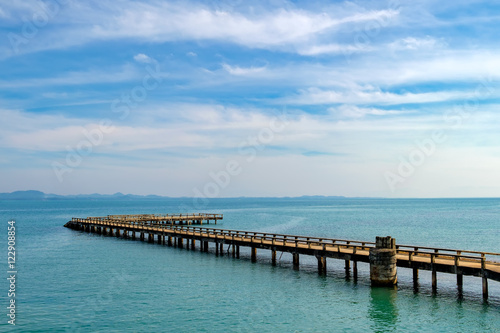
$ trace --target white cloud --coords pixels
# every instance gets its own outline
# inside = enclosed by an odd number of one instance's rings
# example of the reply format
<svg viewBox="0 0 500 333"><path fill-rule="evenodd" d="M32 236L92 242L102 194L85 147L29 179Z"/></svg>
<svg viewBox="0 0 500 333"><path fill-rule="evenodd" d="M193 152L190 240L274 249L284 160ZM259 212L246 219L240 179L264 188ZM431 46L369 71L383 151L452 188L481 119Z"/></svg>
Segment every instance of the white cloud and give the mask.
<svg viewBox="0 0 500 333"><path fill-rule="evenodd" d="M256 74L265 71L266 67L265 66L261 67L247 67L247 68L236 66L232 66L225 63L222 64L223 69L232 75L241 76Z"/></svg>
<svg viewBox="0 0 500 333"><path fill-rule="evenodd" d="M148 56L142 53L139 53L133 57L135 61L136 61L140 63L148 63L146 64L152 63L156 63L156 60L155 60Z"/></svg>
<svg viewBox="0 0 500 333"><path fill-rule="evenodd" d="M92 41L128 38L157 43L184 40L215 40L238 44L253 48L280 49L291 53L301 49L304 54L311 55L320 52L334 52L334 43L322 41L317 49L310 43L315 40L319 42L333 32L346 25L360 24L371 21L387 21L399 16L399 11L391 9L371 10L340 5L329 8L327 12L313 12L290 6L286 8L265 8L253 7L253 11L244 12L233 6L223 10L194 2L166 2L154 1L150 3L130 1L122 1L118 3L105 1L98 4L91 3L71 3L64 7L64 15L59 15L51 20L50 24L55 27L60 25L65 27L55 30L58 34L56 39L52 34L52 29L46 29L45 34L39 38L34 39L20 52L31 52L84 44ZM13 10L20 10L11 6Z"/></svg>
<svg viewBox="0 0 500 333"><path fill-rule="evenodd" d="M442 91L422 93L396 93L377 90L351 90L347 91L333 90L325 90L317 88L309 88L303 90L296 96L285 98L284 102L296 105L310 105L333 104L345 104L362 105L373 104L386 105L409 104L418 104L447 101L459 99L464 99L468 96L472 96L473 91L466 92L460 91Z"/></svg>
<svg viewBox="0 0 500 333"><path fill-rule="evenodd" d="M412 50L431 49L441 48L447 45L443 40L438 40L430 36L427 36L424 38L406 37L389 44L389 48L396 50Z"/></svg>
<svg viewBox="0 0 500 333"><path fill-rule="evenodd" d="M339 53L350 54L360 52L365 52L372 51L373 47L366 45L352 45L330 44L317 44L319 45L306 46L299 48L297 52L302 55L312 56L324 54L334 54Z"/></svg>
<svg viewBox="0 0 500 333"><path fill-rule="evenodd" d="M360 107L353 105L342 105L335 108L328 108L328 112L329 111L334 114L339 114L344 117L351 118L360 118L364 117L368 115L385 116L390 115L402 115L407 114L411 112L398 110L388 110L376 108L368 108Z"/></svg>

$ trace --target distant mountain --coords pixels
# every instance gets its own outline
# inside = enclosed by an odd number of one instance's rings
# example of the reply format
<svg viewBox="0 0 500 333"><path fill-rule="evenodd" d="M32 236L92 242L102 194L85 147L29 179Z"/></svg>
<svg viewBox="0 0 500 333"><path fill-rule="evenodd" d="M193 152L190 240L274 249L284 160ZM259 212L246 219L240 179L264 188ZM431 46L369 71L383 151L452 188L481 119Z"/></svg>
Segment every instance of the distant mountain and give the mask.
<svg viewBox="0 0 500 333"><path fill-rule="evenodd" d="M47 194L40 191L30 190L26 191L17 191L10 193L0 193L0 200L79 200L77 199L86 200L135 200L142 199L157 200L170 198L173 199L188 199L188 197L177 198L164 196L152 195L141 195L125 194L118 192L114 194L100 194L96 193L92 194L66 195ZM285 200L292 199L304 200L327 199L353 199L349 197L339 196L303 196L299 197L280 197L271 198L277 200L281 199ZM246 198L261 199L271 199L267 197L256 198L254 197L240 197L238 198L223 198L226 199L231 199L238 200Z"/></svg>
<svg viewBox="0 0 500 333"><path fill-rule="evenodd" d="M156 199L169 198L155 195L145 195L147 196L129 194L117 193L110 195L96 194L66 195L46 194L42 192L33 190L29 190L27 191L17 191L10 193L0 193L0 200L57 200L80 199L94 199L105 200L122 199L126 200L128 199L132 200L143 199Z"/></svg>
<svg viewBox="0 0 500 333"><path fill-rule="evenodd" d="M40 200L45 199L46 196L45 193L38 191L30 190L28 191L17 191L10 193L0 193L0 199L3 200Z"/></svg>

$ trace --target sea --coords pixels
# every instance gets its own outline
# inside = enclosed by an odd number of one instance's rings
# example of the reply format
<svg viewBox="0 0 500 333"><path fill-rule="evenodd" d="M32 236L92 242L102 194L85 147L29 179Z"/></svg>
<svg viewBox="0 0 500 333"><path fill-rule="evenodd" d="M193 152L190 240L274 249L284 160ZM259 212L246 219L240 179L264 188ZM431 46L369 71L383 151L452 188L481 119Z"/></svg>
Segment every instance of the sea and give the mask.
<svg viewBox="0 0 500 333"><path fill-rule="evenodd" d="M420 271L418 288L414 288L411 269L399 268L397 288L374 288L370 286L368 265L360 262L357 281L345 273L343 260L328 259L326 277L317 274L317 261L314 257L300 256L300 270L292 270L292 255L278 252L278 266L271 266L271 252L259 249L257 262L252 264L249 252L242 247L240 260L229 255L215 256L212 243L209 254L133 240L102 236L64 228L64 224L73 217L102 216L113 214L219 213L224 215L217 228L368 241L375 241L376 236L393 236L398 244L493 252L500 253L500 199L391 199L306 197L302 198L220 198L194 204L193 199L67 200L0 200L0 240L3 253L0 267L4 277L0 285L0 332L500 332L500 282L489 280L489 299L483 302L481 278L465 276L463 294L457 292L455 274L438 273L438 290L432 293L430 272ZM15 225L15 274L8 273L8 228ZM11 299L15 299L15 325L9 322ZM11 275L15 275L14 295L10 295Z"/></svg>

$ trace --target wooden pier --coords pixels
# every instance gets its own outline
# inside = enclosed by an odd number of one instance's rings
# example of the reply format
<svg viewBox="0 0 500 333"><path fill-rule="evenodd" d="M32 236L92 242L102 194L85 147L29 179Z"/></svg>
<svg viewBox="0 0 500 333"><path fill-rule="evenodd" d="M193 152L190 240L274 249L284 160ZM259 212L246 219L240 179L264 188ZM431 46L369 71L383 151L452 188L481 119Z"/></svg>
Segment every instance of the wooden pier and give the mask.
<svg viewBox="0 0 500 333"><path fill-rule="evenodd" d="M277 234L221 229L195 226L191 224L201 224L224 219L220 214L180 214L178 215L109 215L105 217L74 218L64 225L65 227L104 235L136 239L138 233L143 242L147 236L148 242L195 250L197 242L200 251L208 252L209 243L215 243L215 255L223 255L224 245L228 245L227 253L231 248L231 256L239 258L240 246L250 247L251 251L251 261L256 262L258 249L271 250L272 265L275 265L277 252L287 252L293 254L293 269L299 269L300 255L316 256L320 275L326 273L326 258L344 259L346 274L352 268L354 279L357 279L357 262L370 263L372 284L374 282L371 268L375 266L374 255L377 250L386 251L380 248L378 243L348 240ZM387 238L394 251L396 267L412 268L414 283L418 285L418 270L427 270L432 272L432 290L437 291L437 272L456 274L458 291L462 292L464 275L482 277L482 293L485 301L488 297L488 280L500 281L500 253L495 253L415 246L396 244L394 239ZM397 275L393 282L397 282Z"/></svg>

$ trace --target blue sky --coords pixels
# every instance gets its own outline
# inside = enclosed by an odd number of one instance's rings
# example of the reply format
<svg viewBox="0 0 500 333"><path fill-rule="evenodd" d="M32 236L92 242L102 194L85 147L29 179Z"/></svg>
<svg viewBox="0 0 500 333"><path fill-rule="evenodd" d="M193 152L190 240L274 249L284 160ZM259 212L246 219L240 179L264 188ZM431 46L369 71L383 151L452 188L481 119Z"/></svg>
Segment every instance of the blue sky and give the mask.
<svg viewBox="0 0 500 333"><path fill-rule="evenodd" d="M500 61L498 41L500 6L487 1L237 1L117 1L29 0L0 3L0 112L2 127L0 134L0 192L33 189L60 194L95 193L125 193L209 197L331 195L401 197L500 197L500 130L499 97Z"/></svg>

